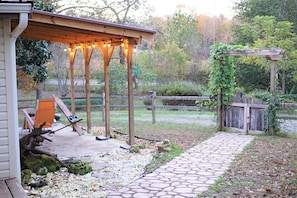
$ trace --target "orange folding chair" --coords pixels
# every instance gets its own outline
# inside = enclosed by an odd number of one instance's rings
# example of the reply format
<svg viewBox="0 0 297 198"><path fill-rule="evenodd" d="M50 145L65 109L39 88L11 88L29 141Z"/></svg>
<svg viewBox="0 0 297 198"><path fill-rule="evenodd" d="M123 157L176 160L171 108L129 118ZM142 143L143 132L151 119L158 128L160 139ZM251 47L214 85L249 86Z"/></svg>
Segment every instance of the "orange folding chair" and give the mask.
<svg viewBox="0 0 297 198"><path fill-rule="evenodd" d="M44 100L38 100L37 103L36 109L31 108L23 109L24 114L25 116L24 120L23 129L29 129L30 131L34 129L35 128L39 128L42 124L46 123L45 124L42 128L52 128L52 126L54 122L56 109L55 108L55 100L53 99L48 99Z"/></svg>

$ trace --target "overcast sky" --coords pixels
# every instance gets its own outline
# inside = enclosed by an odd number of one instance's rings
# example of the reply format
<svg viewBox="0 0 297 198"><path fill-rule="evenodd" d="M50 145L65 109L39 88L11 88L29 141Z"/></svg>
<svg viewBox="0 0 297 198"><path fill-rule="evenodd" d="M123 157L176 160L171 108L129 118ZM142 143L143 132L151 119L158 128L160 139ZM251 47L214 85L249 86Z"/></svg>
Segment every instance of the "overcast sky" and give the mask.
<svg viewBox="0 0 297 198"><path fill-rule="evenodd" d="M234 4L237 0L147 0L148 3L155 7L155 15L157 16L172 15L176 9L177 5L184 5L187 10L192 11L197 14L200 15L200 14L212 16L217 16L221 14L225 15L228 18L232 18L234 14L233 13L232 8Z"/></svg>

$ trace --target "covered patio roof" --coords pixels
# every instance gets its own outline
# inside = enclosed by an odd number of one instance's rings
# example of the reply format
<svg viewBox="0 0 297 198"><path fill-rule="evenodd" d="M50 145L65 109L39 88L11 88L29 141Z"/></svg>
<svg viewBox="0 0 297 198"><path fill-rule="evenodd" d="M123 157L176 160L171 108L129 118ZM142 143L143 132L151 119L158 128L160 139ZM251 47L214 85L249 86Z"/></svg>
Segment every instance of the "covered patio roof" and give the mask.
<svg viewBox="0 0 297 198"><path fill-rule="evenodd" d="M29 20L28 26L25 31L20 36L24 38L29 38L37 40L44 40L61 43L68 44L72 44L89 43L107 41L111 42L112 45L120 45L122 40L126 38L133 38L135 44L139 44L142 38L147 39L152 39L156 31L141 28L118 24L100 21L96 20L86 19L62 15L52 13L38 10L33 10L31 17ZM15 28L18 23L17 19L12 20L12 28Z"/></svg>
<svg viewBox="0 0 297 198"><path fill-rule="evenodd" d="M85 62L85 75L86 81L85 85L87 110L86 108L87 118L87 132L91 131L90 84L89 82L90 78L89 64L94 48L98 48L103 58L104 63L105 83L105 121L106 137L110 136L110 115L109 100L110 96L109 91L109 77L108 66L115 46L120 46L123 50L127 62L128 84L128 97L129 119L129 145L134 144L134 121L132 75L132 62L133 46L141 44L142 39L153 39L155 32L154 30L150 30L112 23L105 22L96 20L86 19L56 14L48 12L33 10L29 19L27 27L19 37L39 40L43 40L60 43L69 44L70 71L71 90L71 110L73 114L75 113L74 90L74 62L77 49L81 49ZM19 21L18 19L13 19L11 23L11 28L13 29L18 25Z"/></svg>

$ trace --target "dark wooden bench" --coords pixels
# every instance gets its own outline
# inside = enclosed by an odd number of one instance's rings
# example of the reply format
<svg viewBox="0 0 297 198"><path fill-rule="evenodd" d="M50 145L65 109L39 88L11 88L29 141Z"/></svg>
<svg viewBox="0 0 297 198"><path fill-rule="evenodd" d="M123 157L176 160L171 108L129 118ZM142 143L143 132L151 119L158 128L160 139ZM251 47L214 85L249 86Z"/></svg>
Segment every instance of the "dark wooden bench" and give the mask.
<svg viewBox="0 0 297 198"><path fill-rule="evenodd" d="M13 179L0 180L0 197L3 198L26 198L28 197L25 192L23 188L15 178L11 178Z"/></svg>

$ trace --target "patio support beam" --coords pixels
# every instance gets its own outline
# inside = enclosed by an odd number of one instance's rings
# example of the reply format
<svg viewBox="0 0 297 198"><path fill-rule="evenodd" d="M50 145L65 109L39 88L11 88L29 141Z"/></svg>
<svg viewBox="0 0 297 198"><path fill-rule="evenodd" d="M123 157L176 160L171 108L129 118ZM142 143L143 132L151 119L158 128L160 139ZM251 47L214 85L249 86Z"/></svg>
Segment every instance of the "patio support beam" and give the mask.
<svg viewBox="0 0 297 198"><path fill-rule="evenodd" d="M72 114L75 114L75 102L74 85L74 78L75 80L74 73L74 63L76 55L77 50L76 49L75 47L71 46L69 47L69 51L70 67L69 65L70 69L70 75L71 91L71 110Z"/></svg>
<svg viewBox="0 0 297 198"><path fill-rule="evenodd" d="M127 61L128 83L128 102L129 120L129 137L128 144L131 145L135 144L135 140L134 123L134 98L132 82L132 67L133 53L133 44L135 43L130 40L128 40L128 44L127 44L124 46L122 46L123 51Z"/></svg>
<svg viewBox="0 0 297 198"><path fill-rule="evenodd" d="M89 66L90 62L93 52L93 48L88 46L89 45L83 44L79 47L81 47L85 63L85 82L86 100L86 104L87 122L87 133L90 133L91 131L91 110L90 93L90 68Z"/></svg>
<svg viewBox="0 0 297 198"><path fill-rule="evenodd" d="M114 46L109 46L109 45L105 43L101 43L100 45L99 43L99 49L104 61L104 78L105 84L104 88L105 98L105 135L106 137L110 137L111 136L110 127L110 102L109 75L109 64L111 59L112 53L113 55Z"/></svg>

